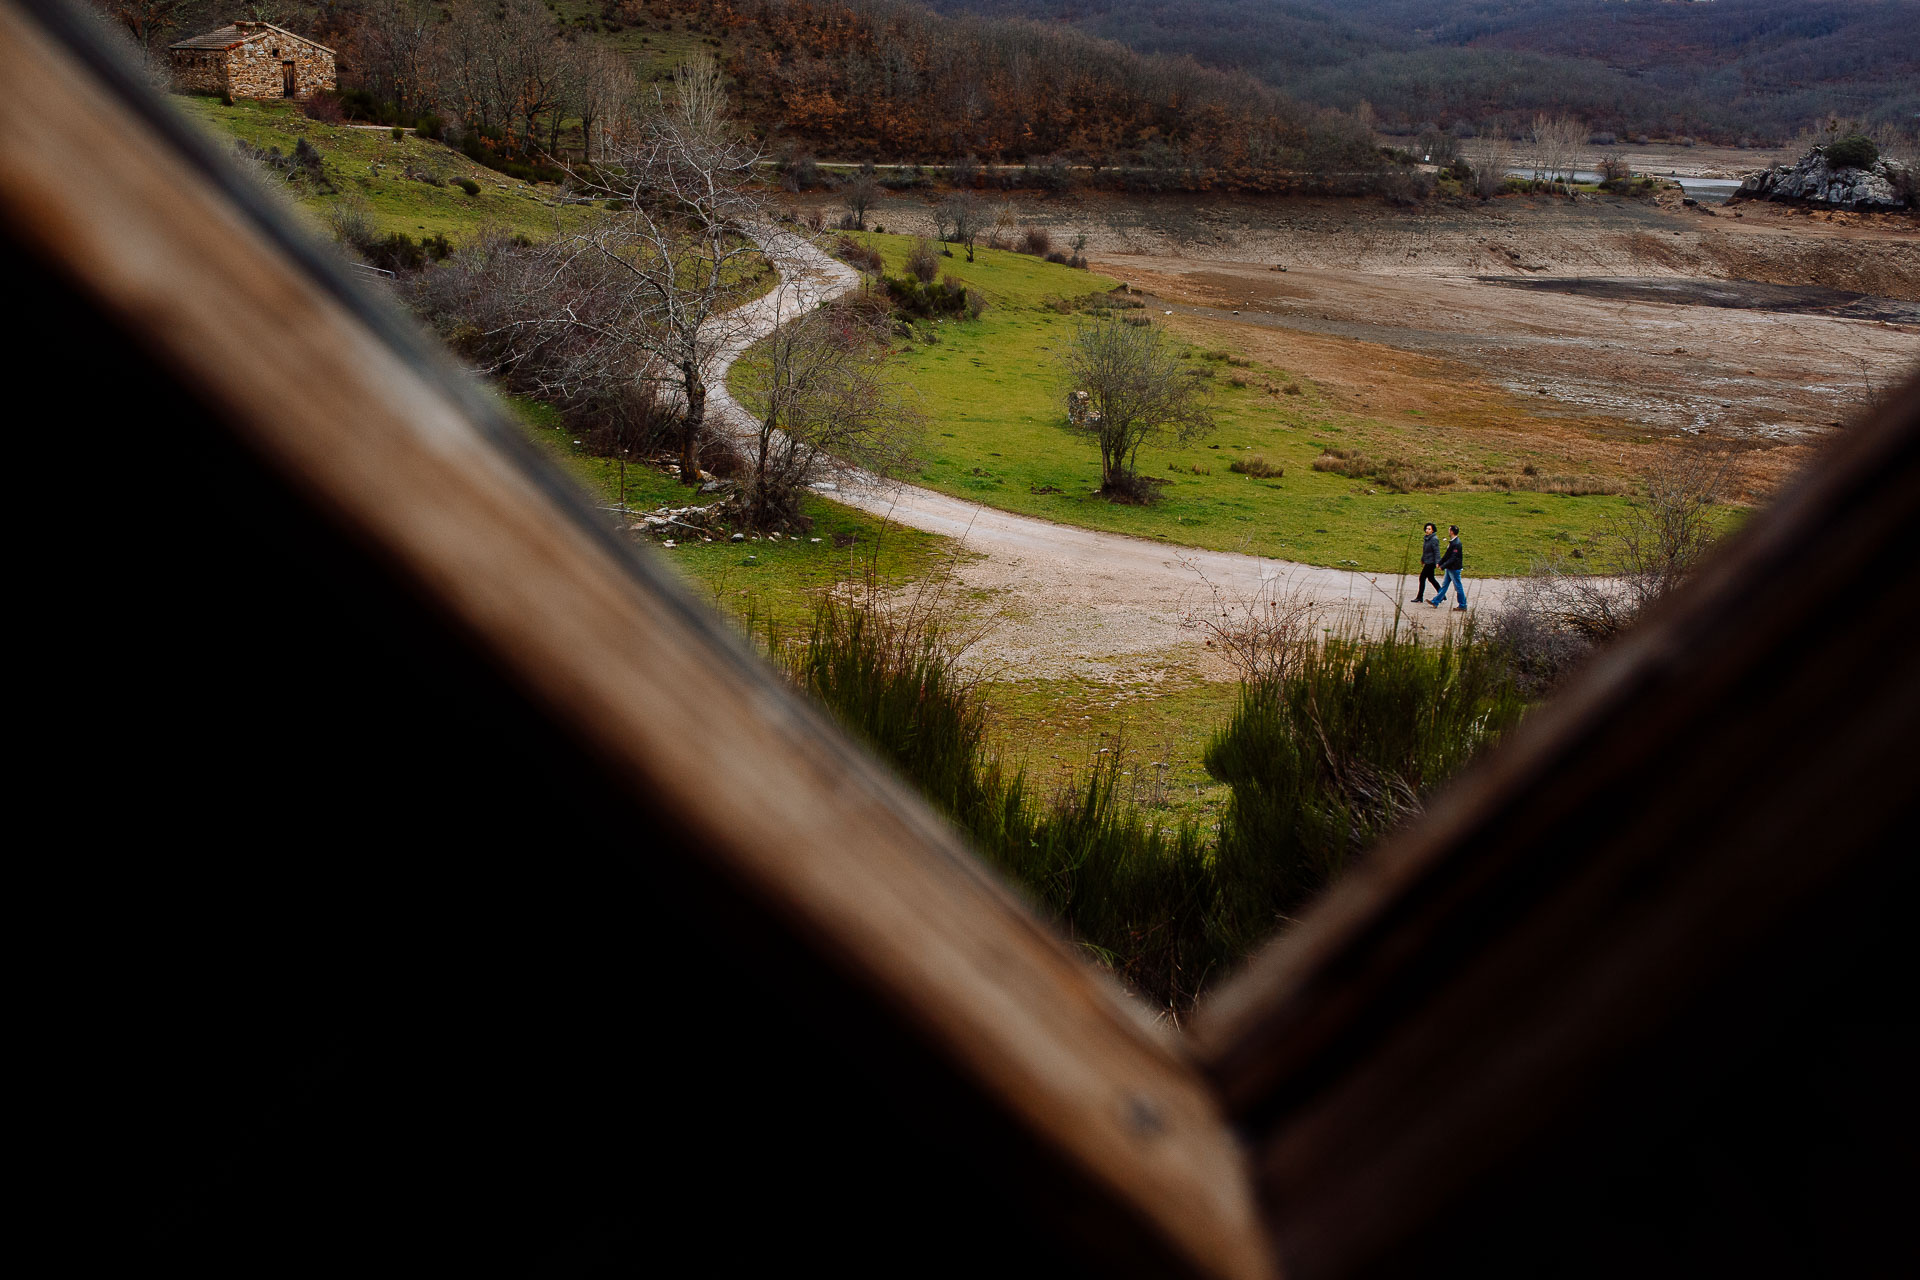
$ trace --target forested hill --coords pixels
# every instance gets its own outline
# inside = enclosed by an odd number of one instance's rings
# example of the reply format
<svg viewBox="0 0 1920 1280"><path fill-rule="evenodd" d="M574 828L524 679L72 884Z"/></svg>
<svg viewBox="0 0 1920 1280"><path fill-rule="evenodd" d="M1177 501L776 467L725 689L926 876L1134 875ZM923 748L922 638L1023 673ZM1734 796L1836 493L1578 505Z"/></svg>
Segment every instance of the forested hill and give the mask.
<svg viewBox="0 0 1920 1280"><path fill-rule="evenodd" d="M766 126L770 143L814 147L833 155L946 163L970 156L989 161L1021 161L1042 176L1060 157L1120 171L1114 177L1130 186L1247 191L1373 189L1383 164L1369 132L1353 115L1310 109L1248 75L1204 68L1187 59L1147 56L1057 24L951 17L900 0L679 0L677 6L703 29L724 32L724 63L736 82L745 117Z"/></svg>
<svg viewBox="0 0 1920 1280"><path fill-rule="evenodd" d="M1455 124L1518 126L1536 111L1572 111L1598 130L1665 136L1694 135L1725 143L1782 141L1820 116L1836 113L1883 125L1911 126L1920 110L1920 0L1423 0L930 0L943 11L1028 17L1060 23L1146 51L1190 55L1207 65L1246 71L1309 102L1351 109L1366 101L1389 128Z"/></svg>

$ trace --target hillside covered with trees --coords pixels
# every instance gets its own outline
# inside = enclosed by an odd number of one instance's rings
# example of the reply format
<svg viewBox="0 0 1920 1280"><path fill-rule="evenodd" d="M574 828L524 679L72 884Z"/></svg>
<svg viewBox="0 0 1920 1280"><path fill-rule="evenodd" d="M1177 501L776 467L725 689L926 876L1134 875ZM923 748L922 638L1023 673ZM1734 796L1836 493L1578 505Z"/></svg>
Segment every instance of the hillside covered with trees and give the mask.
<svg viewBox="0 0 1920 1280"><path fill-rule="evenodd" d="M1308 103L1351 110L1366 102L1386 127L1415 129L1422 123L1512 129L1537 111L1575 113L1597 130L1671 137L1694 135L1724 143L1784 141L1816 118L1835 113L1881 125L1910 125L1920 111L1920 4L1912 0L1718 0L1702 3L1646 0L1121 0L930 0L943 11L1037 18L1118 41L1144 51L1191 56L1206 66L1246 71Z"/></svg>
<svg viewBox="0 0 1920 1280"><path fill-rule="evenodd" d="M941 17L920 6L885 0L689 0L692 13L729 33L729 59L748 112L782 138L842 154L943 163L966 157L1034 163L1055 156L1121 172L1132 185L1236 190L1343 189L1366 185L1382 168L1369 134L1353 116L1307 108L1249 76L1208 70L1186 60L1145 56L1070 29L1023 21Z"/></svg>
<svg viewBox="0 0 1920 1280"><path fill-rule="evenodd" d="M808 156L939 165L965 183L992 179L992 165L1021 165L1023 182L1063 182L1069 165L1092 168L1094 182L1131 189L1360 192L1376 189L1392 174L1361 114L1306 106L1248 74L1205 68L1190 59L1145 54L1055 23L942 15L902 0L609 0L599 6L528 0L286 0L272 18L337 50L346 112L384 124L427 122L478 160L526 177L558 179L555 158L596 158L596 139L611 138L678 58L696 52L716 56L730 78L739 117L771 155L790 160ZM230 20L234 6L217 0L99 0L159 63L169 40Z"/></svg>

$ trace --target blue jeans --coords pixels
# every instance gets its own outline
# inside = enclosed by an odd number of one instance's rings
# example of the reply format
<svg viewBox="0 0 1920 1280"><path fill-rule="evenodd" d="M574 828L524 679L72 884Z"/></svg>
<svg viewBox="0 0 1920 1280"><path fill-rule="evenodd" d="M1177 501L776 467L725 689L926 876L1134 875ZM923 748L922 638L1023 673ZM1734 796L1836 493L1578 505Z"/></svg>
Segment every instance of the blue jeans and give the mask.
<svg viewBox="0 0 1920 1280"><path fill-rule="evenodd" d="M1466 606L1466 598L1460 572L1456 569L1449 569L1442 580L1438 591L1433 598L1432 607L1439 608L1444 601L1448 585L1452 586L1456 594L1458 605L1463 608Z"/></svg>

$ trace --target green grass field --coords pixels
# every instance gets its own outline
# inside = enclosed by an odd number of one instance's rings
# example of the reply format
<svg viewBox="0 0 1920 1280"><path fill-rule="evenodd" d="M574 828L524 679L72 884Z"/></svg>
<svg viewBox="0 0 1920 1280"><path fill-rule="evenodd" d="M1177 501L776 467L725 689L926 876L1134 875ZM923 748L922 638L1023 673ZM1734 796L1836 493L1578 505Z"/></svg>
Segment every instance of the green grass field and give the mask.
<svg viewBox="0 0 1920 1280"><path fill-rule="evenodd" d="M954 549L948 539L899 526L823 500L807 499L804 510L816 521L809 535L793 538L701 542L697 533L669 548L655 541L656 552L727 613L794 629L810 617L819 593L843 583L871 581L884 590L931 578ZM581 483L590 496L609 508L620 502L621 476L617 461L589 454L575 442L551 406L514 396L507 402L527 428L529 437ZM651 465L630 463L625 470L625 501L636 513L706 500Z"/></svg>
<svg viewBox="0 0 1920 1280"><path fill-rule="evenodd" d="M1187 677L1157 681L1109 682L1096 679L993 680L981 685L982 700L993 710L987 737L991 748L1009 766L1022 769L1043 794L1085 778L1102 751L1119 753L1123 792L1141 808L1170 823L1194 819L1210 829L1228 790L1207 774L1200 760L1207 740L1230 719L1239 693L1239 683Z"/></svg>
<svg viewBox="0 0 1920 1280"><path fill-rule="evenodd" d="M1437 491L1393 492L1380 484L1312 470L1312 462L1331 446L1420 461L1434 445L1424 424L1363 417L1341 410L1314 385L1279 368L1229 363L1238 353L1189 348L1188 357L1211 381L1219 430L1205 440L1187 446L1142 448L1139 471L1168 481L1161 501L1145 507L1114 504L1096 495L1100 469L1094 445L1066 430L1063 383L1053 365L1080 318L1051 304L1115 287L1113 280L1020 254L981 249L972 265L959 252L942 267L981 291L991 305L979 321L949 321L931 327L938 342L897 342L893 366L920 394L931 424L921 484L1000 508L1076 525L1195 546L1374 571L1394 571L1418 559L1419 527L1426 520L1462 525L1470 574L1517 574L1550 553L1583 546L1625 500L1619 497L1451 487ZM1460 469L1460 438L1445 438L1447 466L1469 476L1521 469L1526 460L1484 449ZM901 274L913 241L903 236L866 233L860 237L884 254L890 274ZM1257 456L1284 470L1277 478L1257 478L1228 470L1235 458ZM1299 394L1277 394L1291 382Z"/></svg>
<svg viewBox="0 0 1920 1280"><path fill-rule="evenodd" d="M407 134L396 143L389 130L329 124L307 118L293 103L238 100L229 108L217 98L175 95L169 100L226 146L236 139L289 154L301 136L320 151L336 193L325 193L304 180L283 188L298 207L324 219L329 208L349 202L361 203L379 232L403 232L413 237L442 233L458 245L490 227L541 239L575 227L593 213L588 207L552 205L554 188L529 186L481 166L443 144ZM464 177L479 184L479 194L470 196L455 184ZM408 174L427 174L439 180L438 186Z"/></svg>

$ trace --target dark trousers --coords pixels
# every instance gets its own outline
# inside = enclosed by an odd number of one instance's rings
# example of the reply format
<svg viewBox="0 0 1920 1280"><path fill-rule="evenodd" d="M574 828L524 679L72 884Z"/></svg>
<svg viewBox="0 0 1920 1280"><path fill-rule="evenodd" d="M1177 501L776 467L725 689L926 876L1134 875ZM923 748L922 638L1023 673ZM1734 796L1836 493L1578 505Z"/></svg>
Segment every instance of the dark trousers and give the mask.
<svg viewBox="0 0 1920 1280"><path fill-rule="evenodd" d="M1436 595L1443 589L1435 574L1436 565L1432 564L1423 564L1420 581L1416 593L1416 599L1424 597L1427 586L1431 584Z"/></svg>

